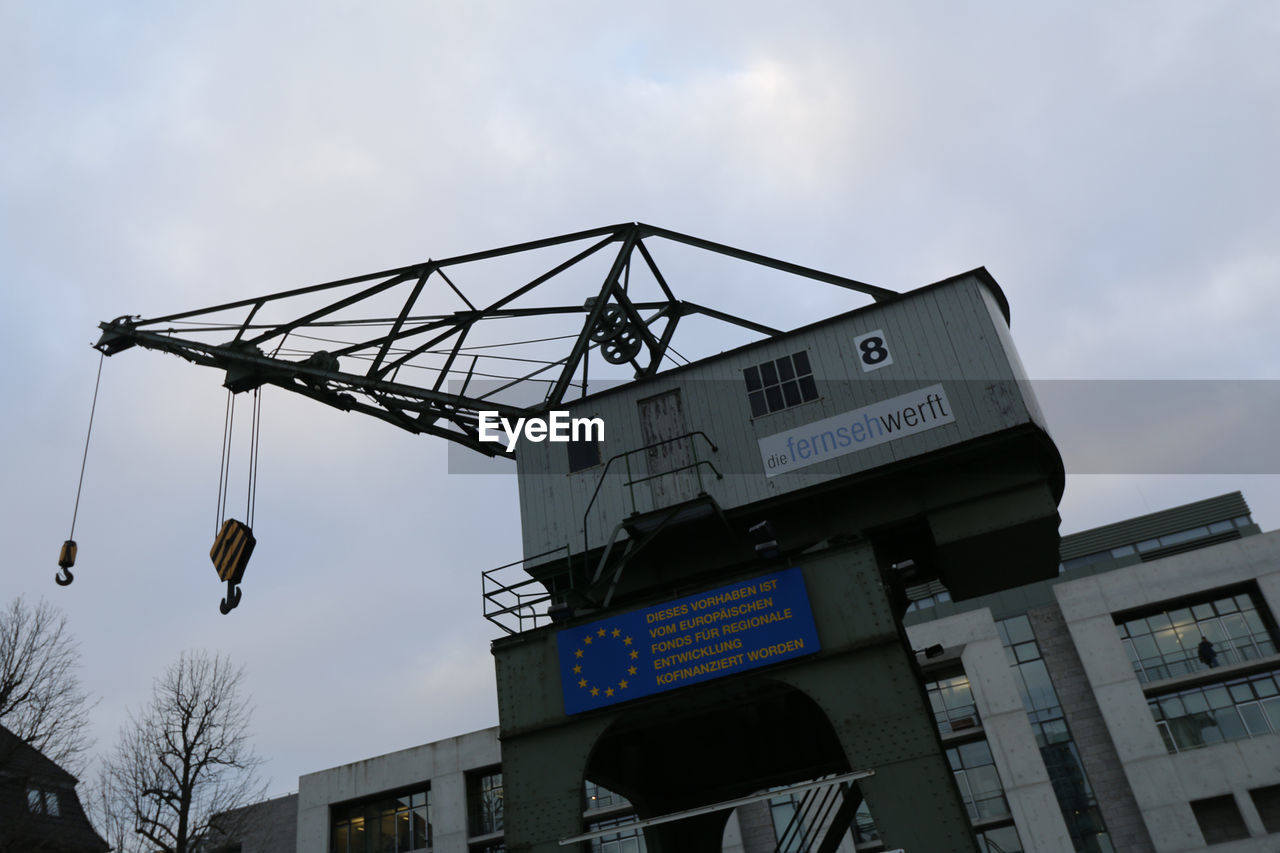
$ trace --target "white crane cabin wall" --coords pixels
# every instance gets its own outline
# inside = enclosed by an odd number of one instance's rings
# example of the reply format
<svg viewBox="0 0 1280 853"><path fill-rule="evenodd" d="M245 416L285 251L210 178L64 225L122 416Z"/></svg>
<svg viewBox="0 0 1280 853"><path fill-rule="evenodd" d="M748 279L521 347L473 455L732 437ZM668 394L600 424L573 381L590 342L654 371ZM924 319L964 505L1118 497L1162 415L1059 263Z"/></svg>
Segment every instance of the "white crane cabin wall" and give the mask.
<svg viewBox="0 0 1280 853"><path fill-rule="evenodd" d="M603 546L617 523L629 514L658 508L649 482L628 488L624 458L605 466L612 456L644 447L654 436L655 407L667 421L656 429L705 432L719 449L712 454L704 441L696 440L697 458L709 461L724 475L722 480L702 468L701 486L726 510L894 463L1015 427L1044 424L1013 346L998 286L985 270L979 269L886 301L567 404L572 417L602 417L606 428L599 464L570 474L566 444L522 441L516 450L525 557L567 546L572 554L584 550L584 515L603 474L605 478L586 521L586 548ZM799 353L806 352L818 398L753 417L743 370ZM647 475L645 453L630 457L632 479ZM689 496L668 482L659 502ZM766 457L781 447L789 458L768 468ZM679 411L662 394L679 393ZM648 413L650 429L642 427L642 410ZM884 432L897 416L899 428ZM682 415L684 428L673 424Z"/></svg>

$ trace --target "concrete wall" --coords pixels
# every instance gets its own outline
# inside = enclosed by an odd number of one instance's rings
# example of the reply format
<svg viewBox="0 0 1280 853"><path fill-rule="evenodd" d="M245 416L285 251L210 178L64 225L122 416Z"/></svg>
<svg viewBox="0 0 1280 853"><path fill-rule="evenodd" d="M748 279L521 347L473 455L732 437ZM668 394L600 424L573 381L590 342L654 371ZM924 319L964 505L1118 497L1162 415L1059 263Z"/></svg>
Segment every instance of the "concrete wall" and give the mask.
<svg viewBox="0 0 1280 853"><path fill-rule="evenodd" d="M297 806L297 794L292 794L271 799L222 814L214 822L210 842L211 849L218 850L223 845L238 844L241 853L279 853L296 850Z"/></svg>
<svg viewBox="0 0 1280 853"><path fill-rule="evenodd" d="M496 727L474 732L303 776L299 780L297 819L297 850L311 853L330 850L330 805L364 799L411 786L429 782L431 793L434 853L463 853L467 852L468 829L465 772L500 764L500 756Z"/></svg>
<svg viewBox="0 0 1280 853"><path fill-rule="evenodd" d="M1030 610L1028 617L1045 665L1053 682L1065 718L1114 848L1129 853L1151 853L1154 849L1133 794L1128 785L1123 768L1095 698L1090 690L1080 657L1074 646L1063 615L1055 605Z"/></svg>
<svg viewBox="0 0 1280 853"><path fill-rule="evenodd" d="M1216 851L1272 853L1278 848L1275 836L1267 837L1248 793L1249 789L1280 783L1280 736L1269 735L1169 755L1149 711L1143 686L1137 681L1115 628L1113 614L1256 579L1262 597L1272 614L1280 613L1280 534L1271 532L1057 585L1055 594L1086 676L1156 850L1160 853L1200 850L1205 846L1189 801L1227 794L1233 795L1253 838L1212 847ZM1186 676L1158 682L1147 689L1175 690L1188 680ZM1225 680L1234 668L1221 666L1214 674ZM1273 662L1280 668L1280 655Z"/></svg>
<svg viewBox="0 0 1280 853"><path fill-rule="evenodd" d="M969 679L974 700L1016 826L1025 849L1037 853L1074 853L1072 844L990 610L982 608L939 620L908 627L908 636L915 649L941 643L948 655L958 652L964 670Z"/></svg>

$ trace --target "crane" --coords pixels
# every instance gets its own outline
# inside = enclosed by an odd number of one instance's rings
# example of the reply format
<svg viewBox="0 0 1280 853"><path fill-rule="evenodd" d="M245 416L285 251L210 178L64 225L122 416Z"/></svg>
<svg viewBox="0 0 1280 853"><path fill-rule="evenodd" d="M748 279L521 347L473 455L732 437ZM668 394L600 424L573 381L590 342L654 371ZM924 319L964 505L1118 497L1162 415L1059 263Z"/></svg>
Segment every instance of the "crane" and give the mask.
<svg viewBox="0 0 1280 853"><path fill-rule="evenodd" d="M682 319L697 315L769 338L783 333L769 325L677 297L655 258L651 243L675 244L857 292L878 301L898 295L894 291L651 225L622 223L395 268L156 317L125 315L103 323L95 348L108 357L136 346L168 353L225 372L224 385L233 395L273 385L339 409L372 416L412 433L437 436L492 458L506 449L479 436L479 412L491 412L512 420L553 410L572 394L586 395L595 383L646 377L685 360L673 346ZM223 613L239 602L238 584L254 543L247 525L227 519L210 554L221 579L229 582ZM517 266L518 284L496 298L474 299L475 292L506 283ZM424 307L452 301L453 311L424 311ZM74 542L59 563L74 562Z"/></svg>

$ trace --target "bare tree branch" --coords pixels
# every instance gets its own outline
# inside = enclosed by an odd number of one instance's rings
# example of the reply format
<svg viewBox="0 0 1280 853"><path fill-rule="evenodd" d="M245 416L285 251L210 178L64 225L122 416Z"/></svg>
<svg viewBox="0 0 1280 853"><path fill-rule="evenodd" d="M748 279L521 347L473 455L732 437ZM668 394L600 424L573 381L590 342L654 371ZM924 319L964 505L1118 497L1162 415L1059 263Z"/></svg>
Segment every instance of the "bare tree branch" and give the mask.
<svg viewBox="0 0 1280 853"><path fill-rule="evenodd" d="M240 690L245 673L223 656L187 651L154 682L152 701L124 726L115 749L105 761L100 788L111 793L104 799L116 822L130 826L134 835L119 847L120 853L163 851L167 853L193 853L210 831L210 821L219 814L262 799L266 789L256 775L261 762L249 742L250 705Z"/></svg>
<svg viewBox="0 0 1280 853"><path fill-rule="evenodd" d="M88 714L92 707L78 680L79 650L66 627L66 618L60 611L43 600L32 609L20 596L0 612L0 724L75 776L81 771L84 755L91 744L88 737ZM0 755L0 767L4 766L7 756Z"/></svg>

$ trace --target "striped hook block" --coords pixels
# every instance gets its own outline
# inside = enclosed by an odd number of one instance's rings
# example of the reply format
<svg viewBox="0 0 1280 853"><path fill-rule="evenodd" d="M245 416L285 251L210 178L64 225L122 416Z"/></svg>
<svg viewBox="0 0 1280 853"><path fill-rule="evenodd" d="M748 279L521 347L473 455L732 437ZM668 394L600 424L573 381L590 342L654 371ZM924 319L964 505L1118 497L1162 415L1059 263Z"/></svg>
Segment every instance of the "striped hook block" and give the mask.
<svg viewBox="0 0 1280 853"><path fill-rule="evenodd" d="M221 580L237 584L241 581L245 567L253 551L256 541L249 526L235 519L227 519L220 530L210 551L210 557Z"/></svg>

